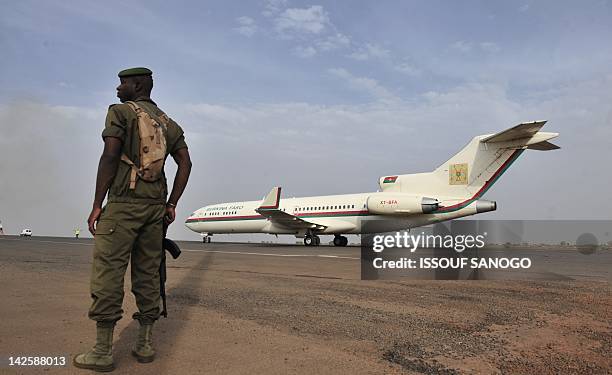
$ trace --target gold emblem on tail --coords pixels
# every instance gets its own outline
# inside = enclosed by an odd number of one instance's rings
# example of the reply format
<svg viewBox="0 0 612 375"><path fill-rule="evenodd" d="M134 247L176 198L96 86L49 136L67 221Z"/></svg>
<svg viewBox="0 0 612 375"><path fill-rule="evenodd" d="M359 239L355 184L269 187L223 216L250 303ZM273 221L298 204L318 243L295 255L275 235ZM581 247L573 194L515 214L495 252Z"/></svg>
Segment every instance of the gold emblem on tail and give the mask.
<svg viewBox="0 0 612 375"><path fill-rule="evenodd" d="M462 163L460 164L453 164L449 165L449 185L467 185L468 181L468 163Z"/></svg>

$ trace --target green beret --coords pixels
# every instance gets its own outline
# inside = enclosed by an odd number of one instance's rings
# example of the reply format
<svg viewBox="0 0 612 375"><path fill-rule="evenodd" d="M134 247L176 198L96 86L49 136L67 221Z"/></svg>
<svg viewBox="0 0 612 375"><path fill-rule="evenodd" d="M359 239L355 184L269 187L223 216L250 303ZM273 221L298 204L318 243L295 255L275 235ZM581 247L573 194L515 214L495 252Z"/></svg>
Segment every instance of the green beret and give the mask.
<svg viewBox="0 0 612 375"><path fill-rule="evenodd" d="M131 68L120 71L118 74L119 77L140 76L141 75L152 75L152 71L150 69L143 67L134 67L136 68Z"/></svg>

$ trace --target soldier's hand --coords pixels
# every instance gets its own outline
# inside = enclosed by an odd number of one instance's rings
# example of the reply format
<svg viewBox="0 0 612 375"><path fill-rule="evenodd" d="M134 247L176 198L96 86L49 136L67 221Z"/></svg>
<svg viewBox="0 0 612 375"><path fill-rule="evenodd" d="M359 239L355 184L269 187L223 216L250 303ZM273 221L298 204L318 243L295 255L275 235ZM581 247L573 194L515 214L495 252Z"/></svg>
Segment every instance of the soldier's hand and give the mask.
<svg viewBox="0 0 612 375"><path fill-rule="evenodd" d="M88 223L89 232L93 235L95 235L95 225L97 222L101 214L102 209L98 207L94 207L91 212L87 221Z"/></svg>
<svg viewBox="0 0 612 375"><path fill-rule="evenodd" d="M170 206L166 206L164 220L166 226L170 225L175 219L176 218L176 214L175 207Z"/></svg>

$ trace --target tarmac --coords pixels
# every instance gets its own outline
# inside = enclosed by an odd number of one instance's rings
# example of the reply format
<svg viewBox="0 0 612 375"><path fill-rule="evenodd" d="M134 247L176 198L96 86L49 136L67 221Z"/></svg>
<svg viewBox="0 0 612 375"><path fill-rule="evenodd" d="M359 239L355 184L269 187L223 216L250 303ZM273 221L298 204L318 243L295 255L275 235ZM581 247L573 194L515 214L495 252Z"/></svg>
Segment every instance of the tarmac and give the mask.
<svg viewBox="0 0 612 375"><path fill-rule="evenodd" d="M135 306L127 273L123 318L115 331L114 355L118 374L236 374L251 373L274 374L452 374L475 373L603 374L612 372L612 297L610 293L610 263L612 251L598 253L591 258L593 272L572 269L567 254L549 259L551 270L563 270L561 277L554 280L516 281L512 280L458 281L422 280L360 280L360 248L310 247L292 245L180 242L183 253L178 260L168 259L168 318L161 318L153 333L158 356L153 363L139 364L129 353L136 336L137 323L131 319ZM90 304L89 281L93 244L91 239L1 236L0 241L0 356L0 373L17 373L81 374L89 372L71 367L72 357L93 345L95 327L86 315ZM9 356L65 356L68 364L62 367L7 366Z"/></svg>

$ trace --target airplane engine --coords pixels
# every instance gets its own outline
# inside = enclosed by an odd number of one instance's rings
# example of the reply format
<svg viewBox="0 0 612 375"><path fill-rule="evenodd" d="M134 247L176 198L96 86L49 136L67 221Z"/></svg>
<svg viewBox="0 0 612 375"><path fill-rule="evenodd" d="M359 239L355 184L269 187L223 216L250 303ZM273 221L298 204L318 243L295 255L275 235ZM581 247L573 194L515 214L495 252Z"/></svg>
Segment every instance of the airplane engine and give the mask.
<svg viewBox="0 0 612 375"><path fill-rule="evenodd" d="M439 202L437 199L400 193L389 193L379 192L369 196L367 200L367 208L370 213L382 215L408 215L425 213L424 214L430 213L438 209Z"/></svg>

